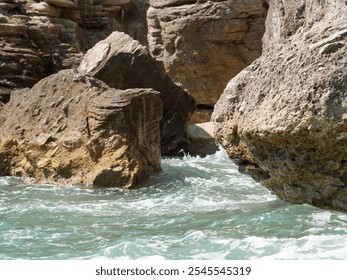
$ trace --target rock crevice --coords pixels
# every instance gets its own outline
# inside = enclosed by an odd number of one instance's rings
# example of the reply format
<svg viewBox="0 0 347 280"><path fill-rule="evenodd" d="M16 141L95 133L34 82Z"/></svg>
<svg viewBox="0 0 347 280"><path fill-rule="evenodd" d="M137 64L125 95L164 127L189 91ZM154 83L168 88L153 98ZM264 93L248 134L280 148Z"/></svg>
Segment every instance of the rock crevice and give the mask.
<svg viewBox="0 0 347 280"><path fill-rule="evenodd" d="M182 0L158 1L152 0L147 14L148 24L148 37L149 49L153 56L162 61L173 80L182 83L183 87L187 89L199 104L212 107L217 101L227 82L255 59L260 56L262 45L261 41L264 31L266 13L261 0L234 1L192 1ZM209 121L212 110L199 110L191 122L200 122Z"/></svg>
<svg viewBox="0 0 347 280"><path fill-rule="evenodd" d="M185 90L180 85L175 83L166 72L162 62L155 60L151 55L147 47L142 45L131 37L121 32L114 32L109 37L95 45L92 49L88 51L84 59L78 69L84 75L94 77L103 81L111 87L119 89L140 88L152 88L160 93L160 96L163 103L163 116L161 122L161 147L163 155L170 155L175 154L186 147L188 143L187 137L185 132L187 123L196 106L194 98Z"/></svg>

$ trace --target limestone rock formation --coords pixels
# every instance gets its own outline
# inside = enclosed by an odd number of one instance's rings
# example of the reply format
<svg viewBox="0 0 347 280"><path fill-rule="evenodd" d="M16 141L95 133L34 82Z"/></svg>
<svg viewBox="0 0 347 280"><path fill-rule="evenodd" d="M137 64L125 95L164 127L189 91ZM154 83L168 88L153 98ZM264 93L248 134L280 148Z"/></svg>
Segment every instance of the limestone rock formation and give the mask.
<svg viewBox="0 0 347 280"><path fill-rule="evenodd" d="M160 122L162 111L162 105L158 92L151 89L136 89L120 90L112 89L102 82L96 79L83 76L75 70L64 70L42 80L31 89L23 89L14 92L10 102L4 106L0 115L4 120L0 129L0 176L14 175L29 178L30 182L41 183L76 184L89 185L96 187L123 187L127 188L137 186L151 175L160 171Z"/></svg>
<svg viewBox="0 0 347 280"><path fill-rule="evenodd" d="M347 4L343 1L337 0L319 1L313 0L289 1L271 0L264 43L265 53L251 65L230 81L217 105L212 118L216 123L216 136L243 171L262 183L283 200L298 203L306 203L321 207L347 210L347 60Z"/></svg>
<svg viewBox="0 0 347 280"><path fill-rule="evenodd" d="M198 110L193 122L209 121L214 106L228 81L253 61L260 56L262 47L261 39L265 29L266 3L262 0L232 0L226 1L216 0L212 1L202 0L151 0L147 15L148 19L148 41L150 50L153 55L164 62L166 69L174 80L180 82L192 95L197 100Z"/></svg>
<svg viewBox="0 0 347 280"><path fill-rule="evenodd" d="M16 88L30 87L42 78L63 69L78 66L83 57L84 53L96 43L105 38L114 30L124 31L145 42L147 29L145 12L148 6L146 0L115 0L109 1L85 0L6 0L0 2L0 101L8 102L10 91Z"/></svg>
<svg viewBox="0 0 347 280"><path fill-rule="evenodd" d="M119 89L138 88L152 88L160 93L163 104L163 117L161 121L161 135L162 155L174 154L183 148L187 145L187 141L185 133L186 124L195 108L195 100L179 85L175 84L166 72L162 63L154 59L150 54L147 48L129 36L121 32L114 32L109 37L95 45L93 48L88 51L84 59L78 69L83 75L94 77L103 81L111 87Z"/></svg>

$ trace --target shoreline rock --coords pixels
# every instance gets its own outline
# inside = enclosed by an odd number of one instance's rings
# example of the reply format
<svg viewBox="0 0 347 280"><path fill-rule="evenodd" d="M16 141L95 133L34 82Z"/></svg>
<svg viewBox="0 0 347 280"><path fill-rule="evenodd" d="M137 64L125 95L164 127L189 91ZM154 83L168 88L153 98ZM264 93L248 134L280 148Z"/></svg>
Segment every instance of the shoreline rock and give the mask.
<svg viewBox="0 0 347 280"><path fill-rule="evenodd" d="M110 88L102 82L96 79L83 76L75 70L64 70L42 80L31 89L23 89L14 92L10 102L3 108L1 115L4 119L0 132L0 176L20 176L27 179L31 182L38 183L71 184L98 187L121 187L126 188L135 187L143 182L150 176L160 171L160 121L162 114L162 104L158 92L151 89L136 89L118 90Z"/></svg>
<svg viewBox="0 0 347 280"><path fill-rule="evenodd" d="M347 211L347 205L347 94L347 76L346 72L347 62L345 55L347 51L347 27L346 23L347 5L341 1L316 2L308 0L299 3L293 0L285 1L272 0L270 4L270 8L267 21L267 30L264 39L264 54L252 64L230 81L215 108L213 117L216 127L216 137L225 148L230 156L239 166L241 171L250 175L268 188L281 199L294 203L305 203L320 207ZM296 17L298 21L292 21L292 17Z"/></svg>

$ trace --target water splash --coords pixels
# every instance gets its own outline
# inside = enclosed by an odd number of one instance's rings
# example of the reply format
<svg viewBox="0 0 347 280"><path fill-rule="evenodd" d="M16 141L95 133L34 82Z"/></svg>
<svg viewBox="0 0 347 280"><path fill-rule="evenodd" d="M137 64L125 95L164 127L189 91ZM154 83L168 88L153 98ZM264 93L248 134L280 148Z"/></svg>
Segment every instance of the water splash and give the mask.
<svg viewBox="0 0 347 280"><path fill-rule="evenodd" d="M163 172L151 178L144 188L126 191L117 189L97 190L42 185L26 185L14 177L0 178L0 259L347 259L347 216L343 213L322 210L306 205L292 205L280 201L267 190L248 177L238 173L237 168L229 159L225 151L221 150L215 154L204 158L187 156L180 158L163 158L162 163Z"/></svg>

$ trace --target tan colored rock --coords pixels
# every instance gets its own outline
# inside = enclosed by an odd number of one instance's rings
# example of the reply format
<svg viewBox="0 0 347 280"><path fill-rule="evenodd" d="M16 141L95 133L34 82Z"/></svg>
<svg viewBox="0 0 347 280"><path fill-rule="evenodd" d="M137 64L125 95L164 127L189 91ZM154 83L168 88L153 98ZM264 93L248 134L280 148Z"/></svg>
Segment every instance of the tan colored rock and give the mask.
<svg viewBox="0 0 347 280"><path fill-rule="evenodd" d="M211 118L211 116L213 112L213 107L207 106L208 107L199 105L196 110L192 116L189 121L189 124L197 124L207 122L209 122Z"/></svg>
<svg viewBox="0 0 347 280"><path fill-rule="evenodd" d="M15 1L10 1L8 2L2 2L0 3L0 7L1 11L9 11L16 8L17 4L15 3L13 2Z"/></svg>
<svg viewBox="0 0 347 280"><path fill-rule="evenodd" d="M206 112L206 106L210 107L210 113L200 115L197 121L209 121L209 116L212 112L214 106L228 81L253 61L260 56L262 45L261 41L264 31L266 11L262 0L202 1L176 0L161 1L151 0L148 12L148 40L151 53L158 59L163 61L166 69L174 80L181 83L197 101L199 113L199 105L203 105L205 108L201 110ZM206 118L201 119L202 115Z"/></svg>
<svg viewBox="0 0 347 280"><path fill-rule="evenodd" d="M44 2L40 2L38 3L31 3L26 6L28 15L29 14L45 16L60 17L62 12L62 9L56 7L48 4L49 3Z"/></svg>
<svg viewBox="0 0 347 280"><path fill-rule="evenodd" d="M214 111L213 119L216 124L216 136L239 166L241 171L246 172L266 186L281 199L296 203L306 203L321 207L332 208L347 211L347 203L345 191L347 183L347 92L346 55L347 49L347 5L340 0L320 1L307 0L298 2L293 0L283 1L271 0L267 23L267 31L264 41L265 53L257 60L229 82Z"/></svg>
<svg viewBox="0 0 347 280"><path fill-rule="evenodd" d="M33 88L15 91L9 103L0 111L0 116L6 120L0 123L0 175L5 176L9 175L21 177L35 183L69 184L80 184L84 186L105 187L121 187L128 188L137 186L143 182L150 176L160 171L160 122L162 111L162 106L159 93L151 89L136 89L120 90L112 89L97 79L83 76L76 71L70 70L65 70L41 80Z"/></svg>
<svg viewBox="0 0 347 280"><path fill-rule="evenodd" d="M24 35L27 33L27 29L28 29L26 25L15 24L7 23L4 23L0 24L0 34L4 36L4 35L11 36L19 36Z"/></svg>
<svg viewBox="0 0 347 280"><path fill-rule="evenodd" d="M146 10L148 6L148 0L109 0L105 1L85 0L49 0L45 1L27 0L9 0L0 2L0 100L7 102L8 97L11 91L16 88L31 87L41 79L62 69L77 67L82 59L86 51L115 30L124 31L146 43L147 26L146 21Z"/></svg>
<svg viewBox="0 0 347 280"><path fill-rule="evenodd" d="M161 121L161 138L162 154L165 155L173 154L185 148L187 141L185 133L186 125L195 108L195 100L179 85L175 84L166 72L162 63L154 59L150 54L148 48L144 46L129 36L121 32L114 32L109 37L95 45L94 48L90 49L81 63L78 69L83 75L94 77L103 81L111 87L120 89L137 88L152 88L160 93L163 104L163 117Z"/></svg>

